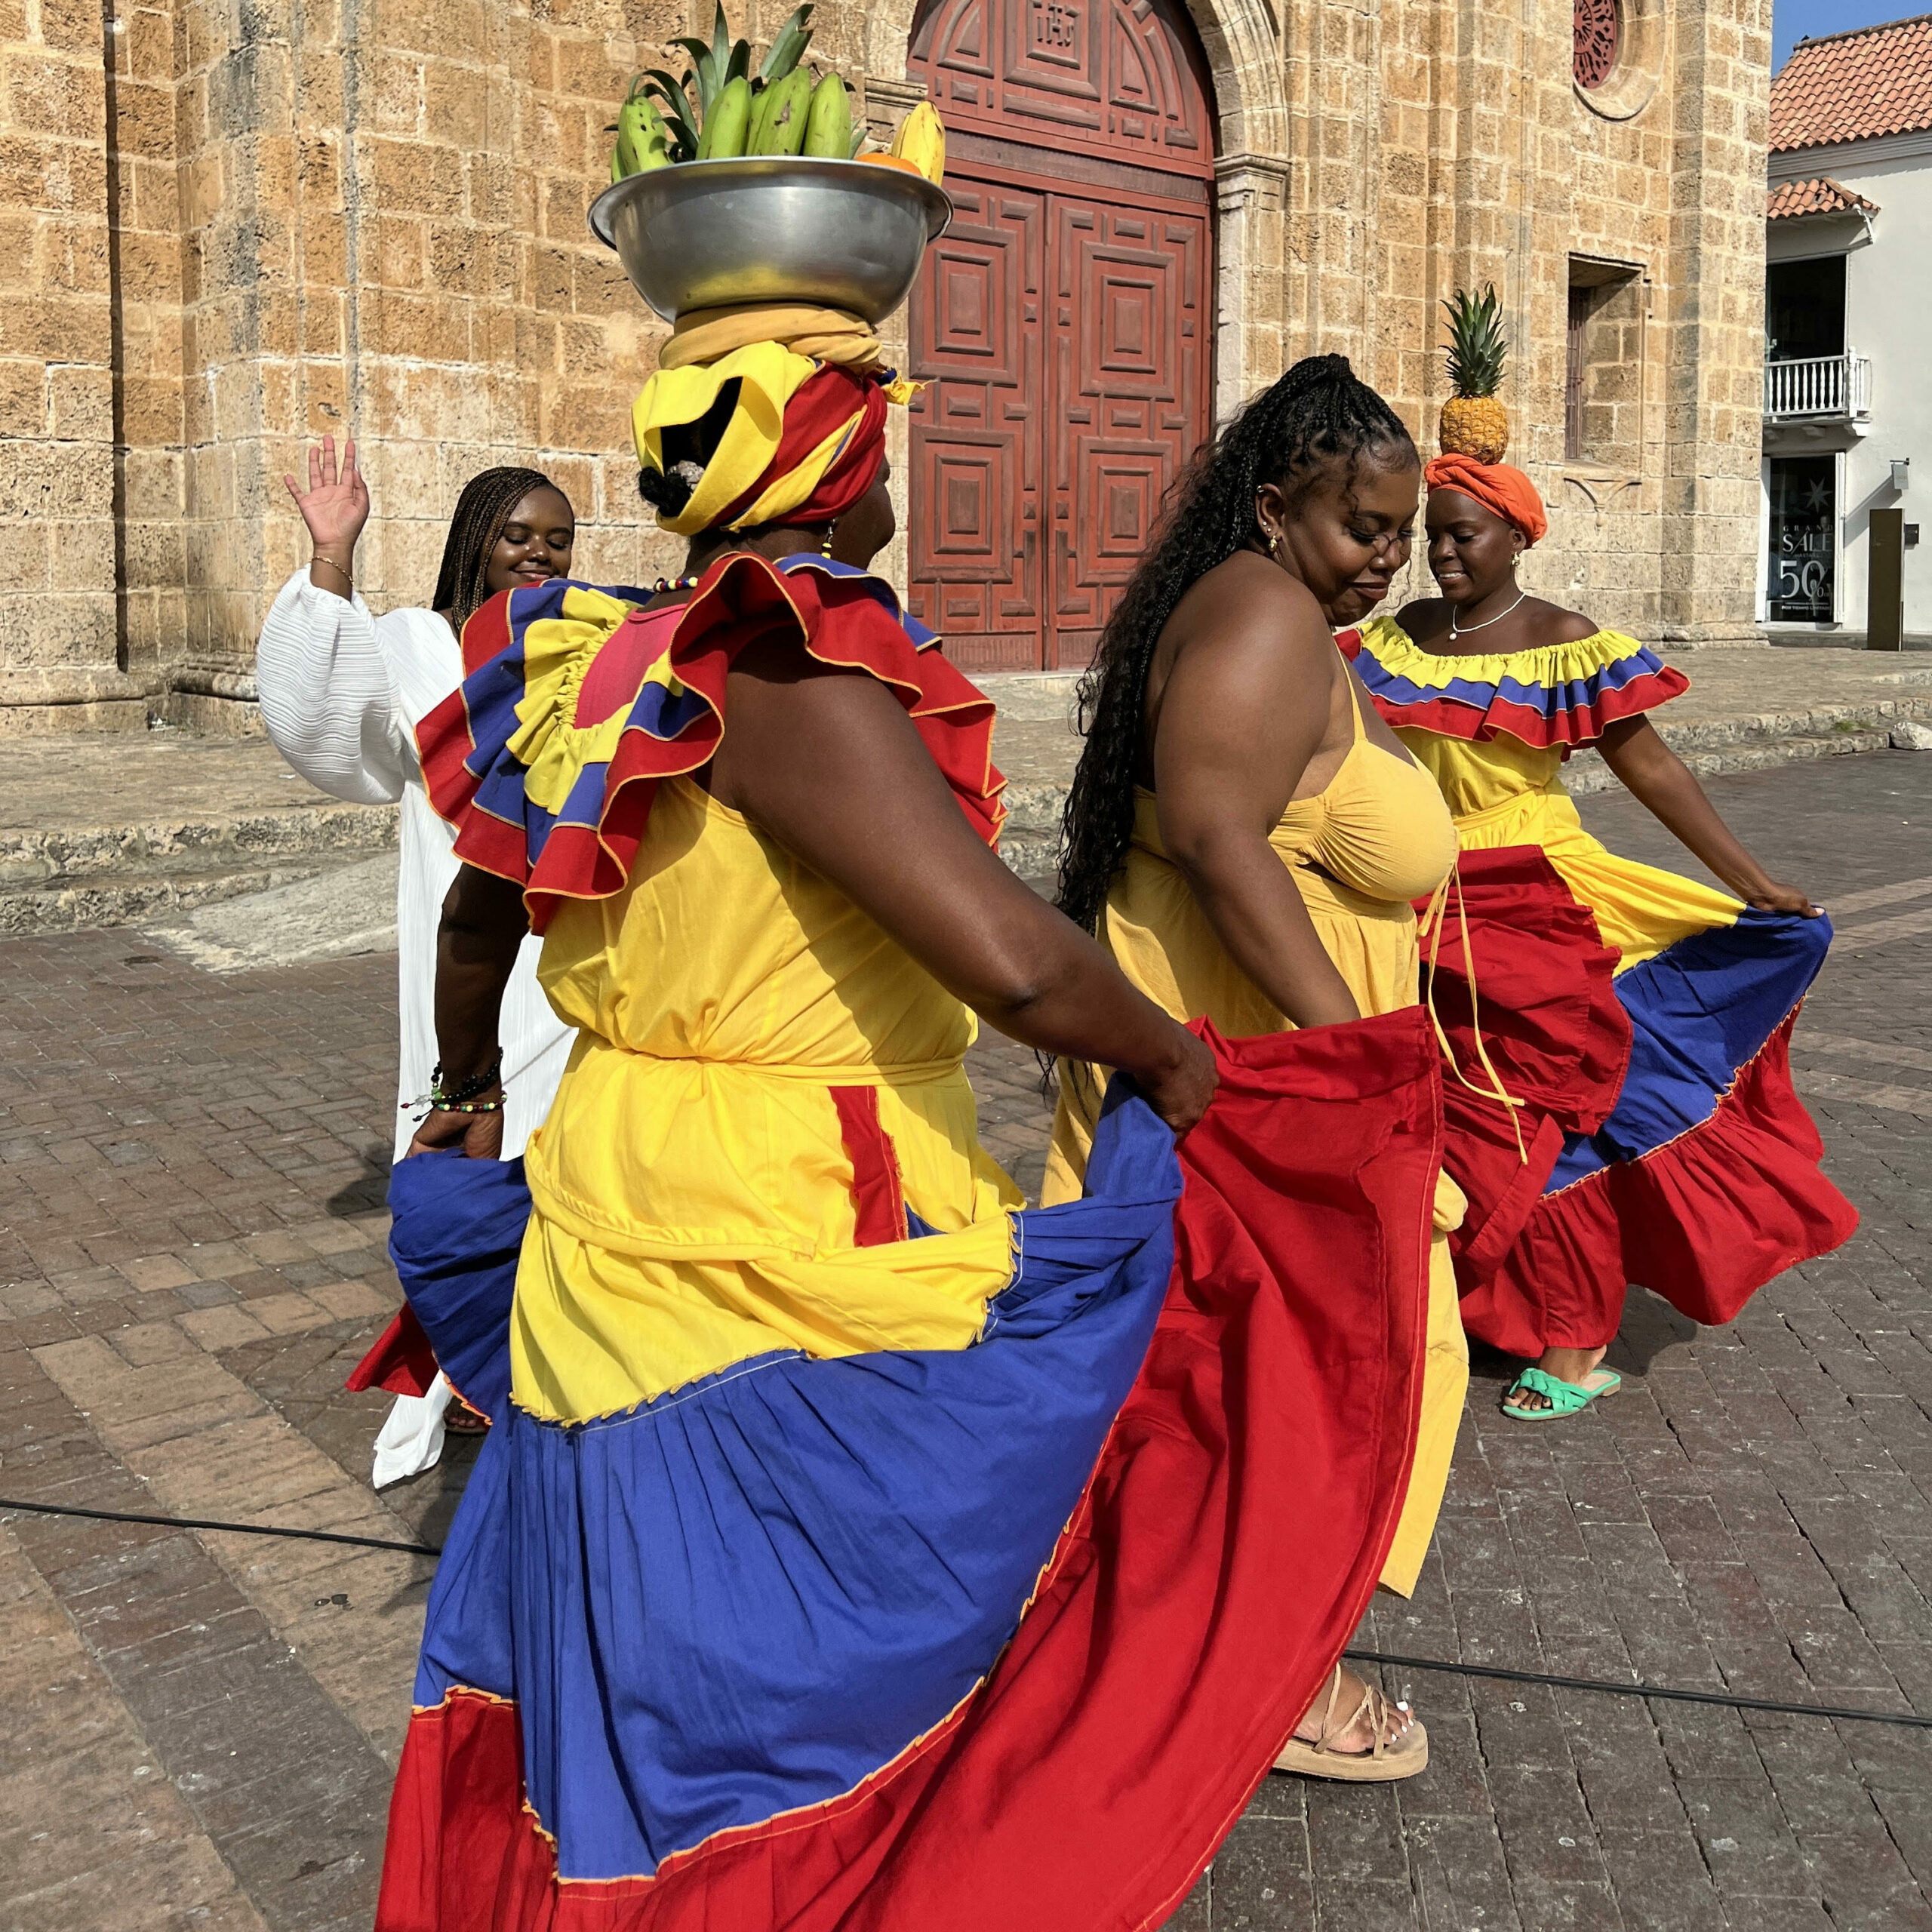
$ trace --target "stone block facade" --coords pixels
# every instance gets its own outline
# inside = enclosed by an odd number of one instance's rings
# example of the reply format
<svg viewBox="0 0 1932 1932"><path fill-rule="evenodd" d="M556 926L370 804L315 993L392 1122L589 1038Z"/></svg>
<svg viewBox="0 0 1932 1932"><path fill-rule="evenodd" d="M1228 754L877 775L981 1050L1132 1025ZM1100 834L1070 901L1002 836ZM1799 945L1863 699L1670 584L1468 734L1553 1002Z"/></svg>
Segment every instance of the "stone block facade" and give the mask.
<svg viewBox="0 0 1932 1932"><path fill-rule="evenodd" d="M579 506L583 572L635 583L675 561L640 512L628 448L628 401L651 368L660 331L584 223L608 166L605 125L632 69L660 61L667 37L709 25L691 0L0 0L0 497L12 567L0 589L0 733L144 723L151 712L208 726L243 719L260 616L305 549L280 478L323 432L358 438L376 503L358 577L377 608L426 597L456 491L478 466L515 460L548 469ZM1534 589L1649 637L1690 644L1750 640L1757 528L1768 0L1624 0L1618 71L1592 94L1572 84L1571 9L1543 0L1504 10L1470 0L1196 0L1192 11L1214 79L1218 115L1216 398L1225 411L1310 350L1346 352L1432 448L1443 295L1491 279L1503 294L1515 351L1508 387L1514 448L1553 507L1552 532L1525 575ZM911 0L820 0L817 45L863 86L877 127L903 112ZM1566 420L1572 317L1582 302L1586 383L1580 438ZM776 29L788 0L739 0L734 21L756 38Z"/></svg>

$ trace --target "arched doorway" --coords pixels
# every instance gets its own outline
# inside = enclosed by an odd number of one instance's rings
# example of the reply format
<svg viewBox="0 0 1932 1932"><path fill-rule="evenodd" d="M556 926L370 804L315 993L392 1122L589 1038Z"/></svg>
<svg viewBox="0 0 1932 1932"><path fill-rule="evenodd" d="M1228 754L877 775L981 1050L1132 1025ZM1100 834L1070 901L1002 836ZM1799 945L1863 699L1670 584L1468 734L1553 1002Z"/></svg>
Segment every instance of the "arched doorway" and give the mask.
<svg viewBox="0 0 1932 1932"><path fill-rule="evenodd" d="M911 373L929 384L912 412L909 540L911 605L963 667L1000 671L1077 667L1089 660L1111 605L1145 547L1163 491L1210 428L1214 324L1211 214L1215 114L1206 63L1179 0L926 0L915 22L909 61L946 122L953 226L931 251L911 303Z"/></svg>

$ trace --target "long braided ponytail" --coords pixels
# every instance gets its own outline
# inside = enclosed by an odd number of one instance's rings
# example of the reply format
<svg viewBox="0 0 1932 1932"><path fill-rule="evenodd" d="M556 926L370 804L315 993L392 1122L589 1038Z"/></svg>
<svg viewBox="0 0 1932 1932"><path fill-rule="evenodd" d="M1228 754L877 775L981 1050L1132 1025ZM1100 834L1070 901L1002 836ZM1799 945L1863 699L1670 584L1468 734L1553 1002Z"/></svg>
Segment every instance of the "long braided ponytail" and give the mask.
<svg viewBox="0 0 1932 1932"><path fill-rule="evenodd" d="M1110 883L1131 845L1135 768L1141 741L1146 678L1160 634L1186 591L1202 576L1249 543L1257 534L1256 495L1264 483L1283 485L1293 507L1333 460L1354 464L1378 450L1414 460L1414 445L1403 423L1380 395L1355 377L1346 357L1325 355L1301 360L1238 414L1213 442L1204 445L1177 484L1170 511L1106 625L1098 650L1077 690L1081 728L1086 740L1063 813L1060 845L1059 909L1088 932L1096 931Z"/></svg>
<svg viewBox="0 0 1932 1932"><path fill-rule="evenodd" d="M490 558L515 506L534 490L548 488L564 494L546 475L532 469L499 466L479 472L463 487L451 518L431 608L448 613L459 635L469 617L489 597L486 574Z"/></svg>

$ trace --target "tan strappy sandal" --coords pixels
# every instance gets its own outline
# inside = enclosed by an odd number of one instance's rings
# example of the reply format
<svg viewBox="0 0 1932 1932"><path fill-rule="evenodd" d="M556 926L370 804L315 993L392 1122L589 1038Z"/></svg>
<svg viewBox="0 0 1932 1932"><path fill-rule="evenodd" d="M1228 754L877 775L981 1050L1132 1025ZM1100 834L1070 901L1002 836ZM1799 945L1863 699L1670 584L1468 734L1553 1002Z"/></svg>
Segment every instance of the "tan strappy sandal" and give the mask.
<svg viewBox="0 0 1932 1932"><path fill-rule="evenodd" d="M1398 1737L1391 1737L1397 1709L1374 1686L1364 1684L1362 1697L1349 1713L1337 1722L1335 1714L1343 1681L1343 1666L1337 1663L1315 1741L1291 1737L1275 1761L1273 1770L1333 1780L1356 1782L1392 1782L1411 1777L1425 1769L1428 1761L1427 1734L1421 1721L1414 1721ZM1367 1751L1351 1752L1334 1750L1330 1741L1346 1734L1365 1715L1374 1741Z"/></svg>

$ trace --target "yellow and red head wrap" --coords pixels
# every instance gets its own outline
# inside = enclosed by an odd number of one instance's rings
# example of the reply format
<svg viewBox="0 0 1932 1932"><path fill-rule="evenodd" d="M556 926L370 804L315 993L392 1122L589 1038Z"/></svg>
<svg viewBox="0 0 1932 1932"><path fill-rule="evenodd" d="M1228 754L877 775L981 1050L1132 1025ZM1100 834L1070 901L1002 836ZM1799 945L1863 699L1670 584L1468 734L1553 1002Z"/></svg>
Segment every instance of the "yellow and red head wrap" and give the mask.
<svg viewBox="0 0 1932 1932"><path fill-rule="evenodd" d="M804 356L779 341L762 340L701 365L660 368L638 395L633 410L634 435L641 464L664 472L664 432L697 422L709 411L728 383L739 385L731 417L681 511L658 513L660 527L686 537L715 528L739 529L779 523L828 523L850 508L870 488L884 461L886 394L875 374Z"/></svg>
<svg viewBox="0 0 1932 1932"><path fill-rule="evenodd" d="M1548 522L1543 504L1533 483L1522 471L1507 464L1486 464L1460 454L1443 454L1425 466L1425 482L1429 490L1451 490L1471 498L1521 532L1527 546L1533 546L1546 534Z"/></svg>

